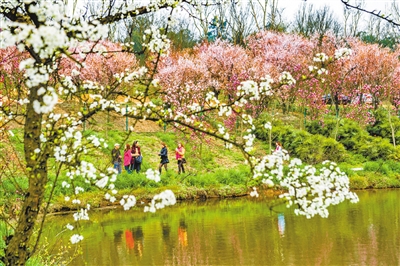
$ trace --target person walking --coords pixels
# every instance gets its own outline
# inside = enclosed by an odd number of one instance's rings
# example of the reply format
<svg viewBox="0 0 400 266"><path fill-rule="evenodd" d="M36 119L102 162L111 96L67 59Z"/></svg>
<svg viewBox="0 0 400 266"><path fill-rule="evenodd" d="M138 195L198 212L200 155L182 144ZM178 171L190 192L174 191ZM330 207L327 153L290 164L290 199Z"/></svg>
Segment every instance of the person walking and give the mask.
<svg viewBox="0 0 400 266"><path fill-rule="evenodd" d="M122 171L121 166L122 157L119 149L121 144L115 143L114 147L111 153L112 157L113 168L117 170L119 175Z"/></svg>
<svg viewBox="0 0 400 266"><path fill-rule="evenodd" d="M124 167L125 169L129 174L132 173L131 166L132 157L132 153L131 148L129 144L126 144L124 152Z"/></svg>
<svg viewBox="0 0 400 266"><path fill-rule="evenodd" d="M167 164L169 163L168 154L168 150L166 145L163 141L162 144L161 142L162 148L159 154L159 155L161 158L160 164L159 167L159 171L161 175L162 170L162 166L164 166L166 172L167 170Z"/></svg>
<svg viewBox="0 0 400 266"><path fill-rule="evenodd" d="M134 141L132 145L131 151L132 155L131 164L131 170L136 172L139 173L141 169L142 158L141 151L138 141Z"/></svg>
<svg viewBox="0 0 400 266"><path fill-rule="evenodd" d="M183 173L185 173L185 170L183 164L186 163L185 154L185 149L182 143L178 143L178 146L175 151L175 155L177 160L178 166L178 174Z"/></svg>

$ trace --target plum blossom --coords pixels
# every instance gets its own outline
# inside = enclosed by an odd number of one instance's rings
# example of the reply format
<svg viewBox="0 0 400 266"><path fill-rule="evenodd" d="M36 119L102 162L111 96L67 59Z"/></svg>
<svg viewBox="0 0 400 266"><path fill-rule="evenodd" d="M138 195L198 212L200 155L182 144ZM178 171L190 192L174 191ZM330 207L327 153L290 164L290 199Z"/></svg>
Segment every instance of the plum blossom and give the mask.
<svg viewBox="0 0 400 266"><path fill-rule="evenodd" d="M328 60L330 58L324 53L317 53L313 59L314 62L324 62Z"/></svg>
<svg viewBox="0 0 400 266"><path fill-rule="evenodd" d="M271 122L268 122L264 124L264 128L269 130L273 129L272 128Z"/></svg>
<svg viewBox="0 0 400 266"><path fill-rule="evenodd" d="M174 193L170 190L166 190L162 192L161 193L154 196L149 206L145 206L144 211L145 212L152 212L154 213L157 209L161 209L167 206L173 205L176 204L176 199Z"/></svg>
<svg viewBox="0 0 400 266"><path fill-rule="evenodd" d="M259 195L257 191L257 188L255 187L252 188L254 189L250 192L250 196L253 197L259 197Z"/></svg>
<svg viewBox="0 0 400 266"><path fill-rule="evenodd" d="M346 200L354 203L358 202L358 196L349 190L349 180L345 173L340 171L336 164L329 161L323 162L323 166L318 172L315 167L308 165L304 165L302 161L296 158L290 159L288 154L284 152L284 157L274 154L266 156L256 164L253 178L263 177L261 182L270 187L277 185L288 190L279 196L287 201L287 207L294 205L299 207L295 210L295 214L299 215L303 215L309 218L318 215L325 218L329 216L328 208L329 206L338 204ZM284 172L283 164L286 160L290 163L288 165L289 173Z"/></svg>
<svg viewBox="0 0 400 266"><path fill-rule="evenodd" d="M337 50L336 49L334 56L336 60L337 58L337 60L349 58L352 54L352 50L348 48L341 48Z"/></svg>
<svg viewBox="0 0 400 266"><path fill-rule="evenodd" d="M160 179L160 174L158 170L148 169L146 172L146 178L147 178L156 182L158 182L162 179Z"/></svg>
<svg viewBox="0 0 400 266"><path fill-rule="evenodd" d="M66 227L67 229L71 230L75 229L73 228L75 227L69 224L67 224Z"/></svg>
<svg viewBox="0 0 400 266"><path fill-rule="evenodd" d="M149 29L148 29L143 32L147 35L142 36L144 40L150 39L148 43L144 43L144 46L147 46L151 52L158 53L162 55L169 51L170 45L170 41L167 37L166 35L160 33L160 31L156 26L155 28L154 26Z"/></svg>
<svg viewBox="0 0 400 266"><path fill-rule="evenodd" d="M124 195L120 202L120 205L122 205L124 209L124 210L128 210L132 207L136 205L136 198L132 195Z"/></svg>
<svg viewBox="0 0 400 266"><path fill-rule="evenodd" d="M83 209L83 208L79 211L74 213L73 216L75 220L75 221L82 220L89 220L89 218L88 214L87 209Z"/></svg>
<svg viewBox="0 0 400 266"><path fill-rule="evenodd" d="M296 81L289 72L284 71L284 73L283 71L279 77L279 82L282 84L292 85L296 83Z"/></svg>

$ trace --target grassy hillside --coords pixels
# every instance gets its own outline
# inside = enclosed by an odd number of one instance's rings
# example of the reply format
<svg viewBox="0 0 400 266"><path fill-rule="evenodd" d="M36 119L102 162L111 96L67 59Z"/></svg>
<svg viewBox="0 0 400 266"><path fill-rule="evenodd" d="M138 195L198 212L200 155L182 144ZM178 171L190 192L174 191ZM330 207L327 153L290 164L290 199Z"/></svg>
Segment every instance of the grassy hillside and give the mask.
<svg viewBox="0 0 400 266"><path fill-rule="evenodd" d="M96 156L83 158L102 169L112 167L111 160L111 150L115 143L120 143L122 151L126 143L132 144L135 140L139 141L143 156L142 170L140 174L135 173L129 174L123 171L115 184L121 194L133 194L141 201L147 201L155 194L169 188L174 191L178 199L236 196L247 194L252 183L251 174L240 151L236 149L229 150L225 148L223 142L205 138L194 138L176 131L169 127L165 128L155 123L147 121L141 121L135 125L135 132L128 133L125 129L125 120L117 120L111 117L97 117L95 121L88 122L85 127L84 135L95 135L106 140L108 148L102 147L95 151ZM400 187L400 167L395 159L380 159L379 150L376 144L390 146L388 140L383 141L369 135L367 131L354 124L347 122L338 123L327 120L323 128L315 121L308 121L304 124L301 116L294 113L285 115L281 118L259 117L258 121L260 125L257 130L256 155L265 155L269 147L269 143L266 136L268 132L262 127L264 118L267 122L273 120L273 128L272 133L273 141L280 140L293 157L299 157L303 160L317 165L325 159L338 158L340 168L348 174L352 189ZM1 182L3 187L0 197L6 199L13 198L16 206L23 189L27 187L27 182L22 171L15 171L14 180L3 178ZM163 171L159 184L147 179L144 173L149 169L157 170L160 160L158 154L161 148L161 142L165 142L168 148L170 161L167 172ZM104 193L98 189L94 189L83 182L75 184L87 188L88 192L79 197L94 206L108 206L109 202L103 199ZM66 210L73 207L72 203L67 203L63 200L68 189L57 185L54 190L54 199L51 207L53 211ZM178 142L182 142L186 149L186 155L187 161L185 174L178 175L174 151ZM23 154L22 130L16 127L12 129L15 136L11 139L12 144L21 158ZM375 149L378 155L376 160L369 159L355 149L359 148L368 155L372 155ZM336 132L342 136L339 140L333 139L331 135L335 131L331 127L338 125ZM49 165L50 169L50 179L55 180L54 165ZM66 174L62 172L57 184L67 179ZM52 187L48 187L46 194L51 192ZM16 189L16 184L22 188Z"/></svg>

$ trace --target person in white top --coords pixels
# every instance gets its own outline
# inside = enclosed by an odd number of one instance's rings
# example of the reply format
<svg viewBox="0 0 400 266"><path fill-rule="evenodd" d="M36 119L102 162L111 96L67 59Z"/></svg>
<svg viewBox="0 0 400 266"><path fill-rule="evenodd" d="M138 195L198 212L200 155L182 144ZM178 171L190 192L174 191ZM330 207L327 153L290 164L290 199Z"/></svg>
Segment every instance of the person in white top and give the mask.
<svg viewBox="0 0 400 266"><path fill-rule="evenodd" d="M276 147L275 152L282 152L282 144L280 142L276 142Z"/></svg>
<svg viewBox="0 0 400 266"><path fill-rule="evenodd" d="M283 156L283 148L281 143L280 142L276 142L276 148L274 152L274 154L275 154L282 158Z"/></svg>

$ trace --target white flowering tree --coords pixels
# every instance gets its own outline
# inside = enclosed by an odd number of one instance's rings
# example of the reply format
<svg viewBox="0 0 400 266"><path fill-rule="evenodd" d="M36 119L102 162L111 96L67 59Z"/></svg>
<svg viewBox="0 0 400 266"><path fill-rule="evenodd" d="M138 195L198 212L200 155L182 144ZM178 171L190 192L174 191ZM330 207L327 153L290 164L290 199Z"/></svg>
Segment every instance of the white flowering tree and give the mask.
<svg viewBox="0 0 400 266"><path fill-rule="evenodd" d="M140 100L136 110L130 110L137 118L146 116L144 103L148 101L146 95L151 85L158 58L168 50L169 43L160 29L153 28L145 32L144 42L152 59L148 61L149 68L133 67L115 75L107 87L88 78L77 84L76 77L85 72L86 59L88 55L94 53L105 57L109 51L98 42L106 38L108 25L130 17L165 9L168 15L166 22L181 1L150 1L146 6L138 6L135 1L120 1L111 6L104 2L101 7L90 12L81 1L8 0L0 2L0 44L2 49L16 48L25 55L19 62L18 68L23 74L22 86L2 86L1 115L0 116L4 139L8 138L6 128L12 122L23 123L24 167L29 184L23 199L23 204L15 224L10 224L15 230L7 237L5 255L1 260L8 265L23 265L34 253L40 237L32 237L39 213L44 212L43 221L46 213L44 198L46 186L63 186L72 190L71 199L79 210L73 215L76 221L88 219L89 206L80 201L78 195L83 192L81 187L75 185L74 180L79 179L106 190L105 197L111 201L117 201L117 194L112 183L116 180L116 173L111 169L102 173L92 164L84 160L82 156L90 153L91 149L104 145L104 140L92 136L85 138L81 133L81 124L99 112L111 110L122 115L122 108L113 100L118 95L128 96L121 88L122 83L143 83L145 90L133 96ZM90 98L90 105L87 112L75 111L68 113L55 110L58 103L70 99L83 97ZM156 198L150 210L174 203L174 198L168 191ZM136 203L134 196L121 196L120 202L127 210ZM49 184L49 161L54 159L56 178L53 184ZM66 74L60 75L65 60L73 61L73 70ZM69 181L60 182L56 179L62 171L69 177ZM71 242L76 243L84 238L78 234L72 234ZM125 45L123 50L130 53L130 45ZM16 73L9 71L10 78ZM68 229L74 229L69 224Z"/></svg>
<svg viewBox="0 0 400 266"><path fill-rule="evenodd" d="M290 171L285 173L282 165L289 157L273 154L260 159L253 156L254 132L253 113L248 111L249 106L258 104L261 98L270 96L281 87L293 85L296 81L289 72L284 72L274 79L265 74L250 80L242 79L227 96L220 93L228 86L210 75L211 83L181 83L172 89L165 84L161 87L156 77L162 58L168 53L169 43L165 34L177 11L184 5L192 6L191 10L201 9L203 5L220 3L224 1L194 1L152 0L143 6L137 5L137 1L114 1L112 6L103 3L99 8L89 11L80 1L44 0L2 0L0 4L0 49L15 47L23 54L17 70L23 73L23 82L16 86L2 87L0 101L0 123L3 139L8 139L7 126L15 122L23 125L24 160L23 165L28 184L21 209L15 222L9 223L13 230L6 240L5 256L0 259L7 265L22 265L35 253L40 237L40 231L45 220L47 207L55 187L62 186L72 192L65 198L76 204L78 211L72 215L75 221L87 220L90 207L78 198L84 189L76 185L75 181L80 180L105 190L105 198L112 202L119 201L126 211L136 204L134 195L119 195L113 184L118 177L113 169L102 171L84 159L106 142L94 136L85 137L81 132L82 124L100 112L113 112L117 115L130 117L136 121L143 119L165 122L179 128L202 133L224 141L228 148L235 146L241 149L256 178L271 186L278 185L288 189L282 196L289 204L298 206L296 213L311 217L317 214L327 217L327 207L347 199L357 202L357 197L349 191L348 178L333 164L329 163L325 169L317 170L310 166L305 167L297 160L289 161ZM110 51L100 42L107 37L107 26L127 18L165 9L166 24L161 28L151 28L144 32L143 41L147 56L146 67L135 66L117 73L104 84L91 80L89 75L83 80L76 80L85 71L87 58L91 54L106 56L111 53L132 52L132 44L122 44L119 51ZM175 203L173 192L167 190L155 196L145 211L151 212ZM239 118L247 128L243 137L239 138L229 131L222 122L233 115ZM60 102L77 98L91 99L85 111L76 110L68 111L57 108ZM113 99L121 95L127 100L134 99L130 108L124 108ZM85 237L72 231L71 242L76 244ZM150 179L159 180L158 172L150 170L146 173ZM185 104L174 101L182 92L187 95ZM66 59L73 62L71 71L63 71ZM313 67L309 75L327 74ZM58 177L64 172L68 179L61 182ZM45 198L45 190L51 186L49 198ZM138 90L126 90L126 86L137 86ZM342 56L337 56L336 61L349 53L342 51ZM32 234L39 223L39 234ZM74 230L74 226L68 224L67 229ZM163 66L173 68L164 61ZM49 178L50 173L55 175L54 179ZM251 195L258 195L255 189ZM15 74L11 70L10 79Z"/></svg>

